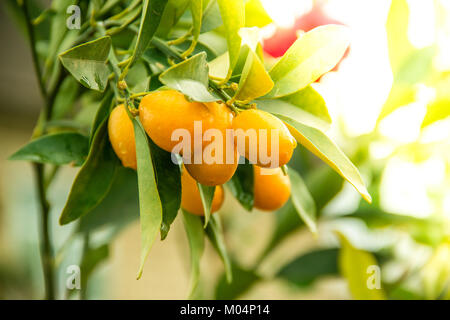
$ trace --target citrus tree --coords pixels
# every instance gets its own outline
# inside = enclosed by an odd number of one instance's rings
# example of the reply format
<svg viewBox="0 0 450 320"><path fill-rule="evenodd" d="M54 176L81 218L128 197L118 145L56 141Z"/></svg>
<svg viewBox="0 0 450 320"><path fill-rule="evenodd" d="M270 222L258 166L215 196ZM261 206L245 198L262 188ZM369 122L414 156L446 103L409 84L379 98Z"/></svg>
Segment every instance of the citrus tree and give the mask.
<svg viewBox="0 0 450 320"><path fill-rule="evenodd" d="M279 59L265 61L258 29L272 22L259 0L115 0L95 1L55 0L48 9L31 0L8 0L7 5L29 41L36 75L43 101L41 112L30 142L11 156L11 160L24 160L32 162L39 197L41 221L41 257L45 280L46 298L55 299L55 262L49 228L48 188L61 166L78 166L79 170L59 219L61 225L76 224L75 233L85 238L85 249L80 263L84 288L89 275L98 263L108 257L108 244L118 232L137 217L133 212L138 208L141 231L141 263L136 267L137 279L141 277L144 264L155 239L165 240L176 217L183 220L189 241L191 270L191 295L195 293L200 274L199 263L206 238L210 241L222 260L226 271L218 285L217 298L234 298L260 279L256 271L259 263L292 231L305 225L313 234L317 233L317 220L323 208L339 191L346 179L369 204L371 198L356 167L324 132L331 122L324 100L310 84L334 68L344 55L349 45L349 32L344 25L326 25L315 28L299 37ZM195 120L223 133L228 129L278 130L277 136L266 149L276 148L280 155L268 162L258 156L253 157L243 149L231 149L232 163L189 163L198 150L194 148L174 151L173 132L181 128L194 135ZM224 202L224 188L228 189L247 212L254 208L278 212L273 235L253 270L245 270L231 256L225 245L220 217L215 213ZM335 272L338 249L323 249L293 262L280 271L280 277L288 278L293 275L297 284L308 283L321 275ZM344 273L359 274L349 262L357 255L362 262L356 269L378 264L372 254L356 250L344 236L340 235L342 246L341 253ZM101 228L109 228L110 234L103 245L92 247L88 236ZM365 286L366 280L350 278L352 286ZM383 293L367 291L370 298L383 298ZM257 135L255 148L259 152L262 137ZM290 161L293 153L307 161ZM199 151L203 154L208 144L202 141ZM253 144L244 136L245 145ZM317 159L322 160L327 166L319 165Z"/></svg>

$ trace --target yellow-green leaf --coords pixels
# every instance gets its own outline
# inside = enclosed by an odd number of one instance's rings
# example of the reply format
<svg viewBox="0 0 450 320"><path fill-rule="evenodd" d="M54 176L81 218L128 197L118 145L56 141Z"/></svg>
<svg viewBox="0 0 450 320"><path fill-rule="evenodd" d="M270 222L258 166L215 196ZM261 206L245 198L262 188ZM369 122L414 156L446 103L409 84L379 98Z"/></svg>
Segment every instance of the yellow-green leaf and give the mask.
<svg viewBox="0 0 450 320"><path fill-rule="evenodd" d="M140 218L141 232L141 260L137 278L139 279L142 275L144 264L153 243L160 229L162 221L162 207L158 191L150 149L147 136L138 119L133 119L134 130L136 146L137 168L139 195Z"/></svg>
<svg viewBox="0 0 450 320"><path fill-rule="evenodd" d="M285 96L299 91L318 79L322 75L335 67L344 54L349 44L350 40L349 32L347 27L338 25L328 25L318 27L310 31L299 37L283 56L273 67L269 72L271 77L275 84L272 90L266 97L275 98Z"/></svg>
<svg viewBox="0 0 450 320"><path fill-rule="evenodd" d="M238 89L235 96L235 100L248 102L252 100L262 96L269 92L272 88L274 84L272 80L261 62L256 54L253 50L248 50L248 54L242 73L240 80Z"/></svg>
<svg viewBox="0 0 450 320"><path fill-rule="evenodd" d="M353 164L332 140L329 139L324 133L317 129L291 119L288 117L276 114L277 117L284 121L291 133L297 141L322 160L338 173L345 179L352 184L355 188L367 202L371 203L372 199L366 188L357 168Z"/></svg>
<svg viewBox="0 0 450 320"><path fill-rule="evenodd" d="M351 245L344 235L338 233L341 244L341 249L339 253L338 262L340 273L347 280L350 292L354 299L361 300L385 300L385 294L381 286L381 279L377 279L373 277L380 277L379 270L375 257L370 253L357 249Z"/></svg>
<svg viewBox="0 0 450 320"><path fill-rule="evenodd" d="M266 11L262 4L260 0L248 0L245 4L245 27L252 27L254 26L259 27L263 27L271 23L272 20Z"/></svg>
<svg viewBox="0 0 450 320"><path fill-rule="evenodd" d="M231 76L233 69L236 64L239 57L240 50L241 44L241 39L238 33L240 28L245 27L245 12L243 0L218 0L218 3L223 23L225 28L226 34L227 43L229 55L229 69L227 73L227 79Z"/></svg>
<svg viewBox="0 0 450 320"><path fill-rule="evenodd" d="M435 299L439 298L443 294L445 294L444 290L450 286L450 241L445 241L437 247L432 256L425 266L423 270L423 281L425 294L427 298L431 299Z"/></svg>
<svg viewBox="0 0 450 320"><path fill-rule="evenodd" d="M191 273L190 282L190 292L189 296L192 296L194 294L197 287L200 276L200 261L203 254L204 248L204 231L202 226L202 222L200 217L194 215L182 209L183 213L183 219L186 232L189 244L190 250Z"/></svg>

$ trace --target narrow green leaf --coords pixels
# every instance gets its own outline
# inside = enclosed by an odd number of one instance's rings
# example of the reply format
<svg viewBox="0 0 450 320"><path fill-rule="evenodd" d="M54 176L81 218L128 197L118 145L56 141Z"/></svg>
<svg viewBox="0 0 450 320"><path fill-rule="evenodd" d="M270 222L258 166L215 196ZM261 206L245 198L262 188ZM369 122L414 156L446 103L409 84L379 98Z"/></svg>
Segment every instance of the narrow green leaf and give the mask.
<svg viewBox="0 0 450 320"><path fill-rule="evenodd" d="M105 197L110 190L119 161L111 148L107 132L107 119L105 119L97 131L95 135L86 161L78 173L74 181L64 208L61 214L59 221L61 225L67 224L79 218L94 209Z"/></svg>
<svg viewBox="0 0 450 320"><path fill-rule="evenodd" d="M330 248L328 249L319 249L311 251L301 255L281 268L278 272L276 276L293 284L300 287L305 287L310 285L320 278L320 277L332 275L338 275L338 268L337 263L339 250L335 248Z"/></svg>
<svg viewBox="0 0 450 320"><path fill-rule="evenodd" d="M197 184L202 202L202 203L204 210L204 218L205 216L204 229L207 226L211 215L211 209L215 191L216 187L214 186L206 186L201 184L197 182Z"/></svg>
<svg viewBox="0 0 450 320"><path fill-rule="evenodd" d="M225 29L228 48L229 56L229 69L227 75L227 80L231 75L233 70L237 62L239 56L241 44L241 39L238 33L240 28L245 27L245 13L244 4L243 0L218 0L220 12Z"/></svg>
<svg viewBox="0 0 450 320"><path fill-rule="evenodd" d="M182 54L186 56L190 55L193 51L197 44L198 40L201 30L202 21L203 13L203 0L191 0L190 3L190 9L192 17L192 33L193 39L192 39L190 47Z"/></svg>
<svg viewBox="0 0 450 320"><path fill-rule="evenodd" d="M299 174L293 169L289 167L288 173L291 183L291 187L292 189L291 194L292 202L300 217L305 223L313 234L317 234L316 217L316 208L314 200L308 190L303 180Z"/></svg>
<svg viewBox="0 0 450 320"><path fill-rule="evenodd" d="M189 0L168 0L163 12L156 34L158 37L165 38L169 35L172 29L180 19L189 6Z"/></svg>
<svg viewBox="0 0 450 320"><path fill-rule="evenodd" d="M254 199L254 176L253 166L250 163L240 164L232 178L226 183L233 195L241 204L247 211L251 211L253 209Z"/></svg>
<svg viewBox="0 0 450 320"><path fill-rule="evenodd" d="M91 144L97 130L106 118L108 118L111 110L112 110L113 94L113 93L110 89L105 95L102 100L99 109L98 109L93 122L91 129L89 141L89 144Z"/></svg>
<svg viewBox="0 0 450 320"><path fill-rule="evenodd" d="M99 265L109 257L109 244L105 244L94 248L89 248L85 253L82 258L80 265L81 277L81 286L86 290L88 284L87 281L91 275Z"/></svg>
<svg viewBox="0 0 450 320"><path fill-rule="evenodd" d="M72 77L66 77L63 82L55 98L52 114L52 120L59 120L63 118L73 109L75 100L78 96L80 87L77 81Z"/></svg>
<svg viewBox="0 0 450 320"><path fill-rule="evenodd" d="M260 0L248 0L245 4L245 27L253 27L255 26L260 28L272 23L272 20L264 8Z"/></svg>
<svg viewBox="0 0 450 320"><path fill-rule="evenodd" d="M162 223L160 228L161 234L161 240L165 239L170 229L171 224L175 219L180 208L181 200L181 176L180 167L176 164L174 164L171 158L171 154L160 148L150 139L149 140L151 153L155 169L158 192L160 197L162 208Z"/></svg>
<svg viewBox="0 0 450 320"><path fill-rule="evenodd" d="M186 232L188 239L190 250L191 271L190 286L190 292L189 296L193 295L197 287L200 276L200 261L203 254L204 248L204 231L202 227L202 222L200 217L194 215L187 212L188 211L183 210L183 219Z"/></svg>
<svg viewBox="0 0 450 320"><path fill-rule="evenodd" d="M281 115L277 115L280 119L284 121L291 133L296 139L301 144L327 164L355 187L355 188L367 202L371 203L371 197L368 192L361 177L357 168L353 164L338 147L335 143L328 138L324 133L317 129L306 125Z"/></svg>
<svg viewBox="0 0 450 320"><path fill-rule="evenodd" d="M275 98L285 96L297 92L317 80L320 76L334 68L344 54L349 44L349 32L346 26L335 25L328 25L318 27L306 33L297 39L295 43L291 46L283 56L274 66L269 73L275 84L271 92L266 97Z"/></svg>
<svg viewBox="0 0 450 320"><path fill-rule="evenodd" d="M256 54L253 50L249 49L247 58L241 75L238 89L235 95L235 99L239 101L249 102L268 93L272 88L274 84L272 80L261 62Z"/></svg>
<svg viewBox="0 0 450 320"><path fill-rule="evenodd" d="M141 260L137 278L139 279L142 275L144 264L157 234L161 227L163 211L157 185L151 153L147 136L138 119L134 118L132 121L133 123L136 146L137 168L139 195L140 216L141 234Z"/></svg>
<svg viewBox="0 0 450 320"><path fill-rule="evenodd" d="M219 215L213 215L206 229L206 233L211 242L221 258L224 264L226 277L228 283L232 283L232 271L231 264L226 248L223 236L222 226Z"/></svg>
<svg viewBox="0 0 450 320"><path fill-rule="evenodd" d="M179 91L186 95L195 101L204 102L208 102L220 100L219 98L215 97L212 93L208 91L208 66L206 62L206 53L202 52L168 69L159 76L161 82L171 88Z"/></svg>
<svg viewBox="0 0 450 320"><path fill-rule="evenodd" d="M220 10L218 5L217 0L210 0L206 7L203 11L203 15L201 29L200 33L205 33L213 30L217 28L222 25L222 21L220 13Z"/></svg>
<svg viewBox="0 0 450 320"><path fill-rule="evenodd" d="M385 300L385 294L382 288L370 288L369 283L371 274L370 271L370 267L378 267L375 257L370 253L354 248L343 234L338 233L341 244L341 249L339 253L338 262L339 268L341 275L347 279L350 291L354 299L361 300Z"/></svg>
<svg viewBox="0 0 450 320"><path fill-rule="evenodd" d="M75 132L60 132L62 133L49 134L33 140L9 157L10 160L23 160L41 163L49 163L57 165L72 163L76 165L81 165L86 158L89 149L87 137Z"/></svg>
<svg viewBox="0 0 450 320"><path fill-rule="evenodd" d="M249 290L262 278L252 270L246 269L240 266L234 261L232 261L232 272L234 281L230 283L227 282L226 274L224 274L220 277L218 282L216 286L215 295L215 299L220 300L229 300L236 299Z"/></svg>
<svg viewBox="0 0 450 320"><path fill-rule="evenodd" d="M161 18L168 1L166 0L144 0L143 5L141 21L139 29L138 36L134 50L131 63L132 64L137 61L148 47L161 21Z"/></svg>
<svg viewBox="0 0 450 320"><path fill-rule="evenodd" d="M111 39L108 35L107 36L79 45L60 54L59 57L63 66L73 75L76 80L86 87L95 90L103 92L106 87L110 71L107 65L107 60L111 46Z"/></svg>

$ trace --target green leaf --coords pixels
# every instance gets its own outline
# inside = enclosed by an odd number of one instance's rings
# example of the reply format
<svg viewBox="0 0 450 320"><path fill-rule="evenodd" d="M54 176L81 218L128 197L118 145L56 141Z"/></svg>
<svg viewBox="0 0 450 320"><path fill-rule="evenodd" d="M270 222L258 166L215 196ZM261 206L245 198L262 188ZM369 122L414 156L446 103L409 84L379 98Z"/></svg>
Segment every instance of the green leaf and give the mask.
<svg viewBox="0 0 450 320"><path fill-rule="evenodd" d="M220 12L225 29L229 55L229 68L226 79L229 79L236 64L239 56L241 44L241 39L238 33L240 28L245 27L245 12L243 0L218 0Z"/></svg>
<svg viewBox="0 0 450 320"><path fill-rule="evenodd" d="M450 116L450 98L446 98L448 99L437 100L427 105L427 111L421 126L423 128L437 121L442 120Z"/></svg>
<svg viewBox="0 0 450 320"><path fill-rule="evenodd" d="M222 25L222 21L219 8L217 1L218 0L210 0L203 12L203 18L201 28L201 33L205 33L213 30L217 28Z"/></svg>
<svg viewBox="0 0 450 320"><path fill-rule="evenodd" d="M334 68L344 54L349 44L349 32L346 26L335 25L328 25L318 27L306 33L296 40L283 56L273 67L269 73L275 84L271 92L266 97L275 98L285 96L297 92L317 80L320 76Z"/></svg>
<svg viewBox="0 0 450 320"><path fill-rule="evenodd" d="M57 165L72 163L76 165L81 165L84 161L88 153L88 141L87 137L75 132L60 132L62 133L49 134L33 140L9 157L10 160L23 160L41 163L49 163Z"/></svg>
<svg viewBox="0 0 450 320"><path fill-rule="evenodd" d="M386 23L387 39L388 43L389 57L394 75L405 59L414 49L408 38L409 17L410 13L407 0L397 0L395 1L391 1L391 5Z"/></svg>
<svg viewBox="0 0 450 320"><path fill-rule="evenodd" d="M313 234L317 234L316 217L316 207L313 199L300 175L293 169L289 167L288 173L291 183L291 196L292 202L300 217L305 223Z"/></svg>
<svg viewBox="0 0 450 320"><path fill-rule="evenodd" d="M60 54L59 57L63 66L71 73L74 78L87 88L103 92L106 87L110 71L107 65L107 60L111 46L111 39L108 35L107 36L79 45Z"/></svg>
<svg viewBox="0 0 450 320"><path fill-rule="evenodd" d="M162 17L156 33L156 35L162 38L166 38L169 34L172 29L176 24L182 16L183 14L189 6L189 0L168 0L167 4L164 9Z"/></svg>
<svg viewBox="0 0 450 320"><path fill-rule="evenodd" d="M188 239L190 250L191 271L190 286L190 292L189 296L193 295L197 287L200 276L200 261L203 254L204 248L204 231L203 231L201 218L189 213L183 209L183 219L186 232Z"/></svg>
<svg viewBox="0 0 450 320"><path fill-rule="evenodd" d="M233 195L241 204L247 211L251 211L253 209L254 199L254 176L253 166L248 163L238 165L237 169L235 173L231 179L226 183Z"/></svg>
<svg viewBox="0 0 450 320"><path fill-rule="evenodd" d="M181 202L181 175L179 166L172 161L170 153L160 148L150 139L149 140L151 153L155 169L158 192L159 194L162 206L162 223L160 228L161 234L161 240L165 239L170 229L170 226L175 219L179 210Z"/></svg>
<svg viewBox="0 0 450 320"><path fill-rule="evenodd" d="M166 0L143 0L142 16L137 39L132 58L130 65L139 59L149 45L152 39L160 24L163 13L168 1Z"/></svg>
<svg viewBox="0 0 450 320"><path fill-rule="evenodd" d="M98 109L93 122L91 129L89 141L89 144L91 144L96 133L98 128L99 128L105 119L108 118L110 113L112 109L113 98L114 94L110 89L105 95L102 100L99 109Z"/></svg>
<svg viewBox="0 0 450 320"><path fill-rule="evenodd" d="M369 288L370 274L370 267L377 266L377 262L373 254L357 249L351 245L344 235L338 233L341 244L341 249L339 253L338 262L340 272L343 277L347 279L350 291L354 299L361 300L385 300L385 295L383 290L374 288L372 289Z"/></svg>
<svg viewBox="0 0 450 320"><path fill-rule="evenodd" d="M220 219L218 215L213 215L205 231L208 237L224 263L226 278L229 284L233 279L232 275L232 271L231 264L226 248L224 240L223 235L222 227Z"/></svg>
<svg viewBox="0 0 450 320"><path fill-rule="evenodd" d="M109 231L109 236L105 241L112 238L116 234L127 226L132 222L138 220L139 216L139 209L138 188L137 175L135 170L123 167L119 165L115 174L113 180L110 190L100 204L96 207L88 214L81 217L78 227L77 233L90 233L99 230L103 232Z"/></svg>
<svg viewBox="0 0 450 320"><path fill-rule="evenodd" d="M193 39L192 39L190 47L183 53L183 56L187 56L191 54L196 46L198 41L199 36L201 31L202 20L203 14L203 0L191 0L190 3L190 9L192 17L192 33Z"/></svg>
<svg viewBox="0 0 450 320"><path fill-rule="evenodd" d="M158 190L152 157L147 136L138 119L134 118L132 119L134 130L136 146L137 168L139 195L140 214L141 236L141 260L137 278L141 277L145 261L147 257L158 232L161 226L163 210Z"/></svg>
<svg viewBox="0 0 450 320"><path fill-rule="evenodd" d="M329 113L324 99L313 87L309 86L295 93L281 98L281 100L285 101L315 116L322 120L328 124L332 124L332 120Z"/></svg>
<svg viewBox="0 0 450 320"><path fill-rule="evenodd" d="M276 276L293 284L300 287L305 287L310 285L315 281L324 276L334 275L338 275L338 269L337 262L339 249L334 248L328 249L320 249L311 251L299 256L281 268L278 272Z"/></svg>
<svg viewBox="0 0 450 320"><path fill-rule="evenodd" d="M110 190L119 161L111 148L107 131L107 119L105 119L97 131L95 135L86 161L78 173L74 181L64 208L61 214L59 221L61 225L67 224L79 218L94 209L105 197Z"/></svg>
<svg viewBox="0 0 450 320"><path fill-rule="evenodd" d="M397 109L401 107L411 103L415 101L416 97L416 89L414 86L394 83L389 94L388 98L383 106L377 121L378 123L384 118L390 114Z"/></svg>
<svg viewBox="0 0 450 320"><path fill-rule="evenodd" d="M73 109L75 101L78 96L79 90L80 88L78 82L72 77L66 77L63 82L55 98L52 114L52 120L57 120L61 119Z"/></svg>
<svg viewBox="0 0 450 320"><path fill-rule="evenodd" d="M272 23L272 20L264 8L260 0L248 0L245 4L245 27L253 27L255 26L260 28Z"/></svg>
<svg viewBox="0 0 450 320"><path fill-rule="evenodd" d="M367 202L371 203L371 197L368 192L361 177L357 168L353 164L338 147L335 143L328 138L324 133L315 128L308 126L284 116L277 115L280 119L284 121L291 133L296 139L301 144L327 164L355 187L355 188Z"/></svg>
<svg viewBox="0 0 450 320"><path fill-rule="evenodd" d="M268 93L272 88L274 84L272 80L263 65L254 51L248 49L248 55L241 75L238 89L235 95L235 99L239 101L249 102Z"/></svg>
<svg viewBox="0 0 450 320"><path fill-rule="evenodd" d="M261 279L253 270L249 270L244 268L240 266L234 261L232 261L232 272L234 281L228 283L225 273L220 277L218 282L216 286L215 295L215 299L220 300L231 300L237 298L246 292Z"/></svg>
<svg viewBox="0 0 450 320"><path fill-rule="evenodd" d="M258 108L273 114L280 114L312 127L325 131L325 130L329 129L330 125L329 123L304 110L293 104L282 100L283 99L266 99L262 100L258 100L256 101Z"/></svg>
<svg viewBox="0 0 450 320"><path fill-rule="evenodd" d="M168 69L159 76L161 82L171 88L179 91L191 98L192 100L202 102L208 102L220 100L208 91L208 66L206 62L206 53L202 52Z"/></svg>
<svg viewBox="0 0 450 320"><path fill-rule="evenodd" d="M205 222L204 223L204 229L207 226L211 215L211 209L215 191L216 187L214 186L206 186L201 184L197 182L197 187L198 187L204 211Z"/></svg>
<svg viewBox="0 0 450 320"><path fill-rule="evenodd" d="M105 244L94 248L90 248L83 254L82 260L80 264L81 280L81 286L85 291L87 287L87 282L90 276L94 271L99 264L107 259L109 255L109 244Z"/></svg>

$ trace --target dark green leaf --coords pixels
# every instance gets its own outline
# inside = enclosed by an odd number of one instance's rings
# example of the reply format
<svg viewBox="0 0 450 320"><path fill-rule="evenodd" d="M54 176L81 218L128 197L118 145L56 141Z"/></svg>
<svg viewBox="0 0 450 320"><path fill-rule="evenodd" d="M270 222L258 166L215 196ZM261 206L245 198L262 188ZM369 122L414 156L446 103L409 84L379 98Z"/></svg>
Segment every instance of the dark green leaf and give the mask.
<svg viewBox="0 0 450 320"><path fill-rule="evenodd" d="M206 186L201 184L197 182L197 184L202 202L203 207L204 211L205 220L204 227L208 226L209 219L211 215L211 209L215 191L216 187L214 186Z"/></svg>
<svg viewBox="0 0 450 320"><path fill-rule="evenodd" d="M109 117L110 112L112 107L113 97L113 93L112 91L108 91L105 95L101 102L99 109L98 109L92 125L91 130L89 142L91 144L97 130L101 125L104 120Z"/></svg>
<svg viewBox="0 0 450 320"><path fill-rule="evenodd" d="M110 71L107 65L107 60L111 46L111 38L107 36L79 45L60 54L59 57L63 65L74 77L77 80L86 87L92 89L103 92L106 87Z"/></svg>
<svg viewBox="0 0 450 320"><path fill-rule="evenodd" d="M81 165L84 161L88 153L88 139L86 136L73 132L64 132L60 133L50 134L33 140L16 152L8 159L13 160L24 160L42 163L49 163L57 165L61 165L69 163L73 163L76 165Z"/></svg>
<svg viewBox="0 0 450 320"><path fill-rule="evenodd" d="M107 132L107 119L105 119L95 135L86 161L78 173L74 181L68 198L65 206L61 214L59 222L62 225L72 222L93 209L103 200L109 191L119 162L110 145Z"/></svg>
<svg viewBox="0 0 450 320"><path fill-rule="evenodd" d="M152 157L147 136L139 121L135 118L131 121L133 122L136 145L137 167L139 194L140 215L141 235L141 260L137 278L139 279L142 275L144 264L152 245L161 226L163 210L157 186Z"/></svg>
<svg viewBox="0 0 450 320"><path fill-rule="evenodd" d="M249 290L257 281L261 279L254 271L246 269L240 266L235 262L232 261L232 272L234 281L230 283L227 282L226 275L224 274L220 277L218 282L216 286L215 294L215 298L219 300L229 300L236 299L243 294Z"/></svg>
<svg viewBox="0 0 450 320"><path fill-rule="evenodd" d="M335 248L329 249L320 249L308 252L296 258L280 269L276 276L288 281L291 283L301 287L309 286L316 280L323 276L332 275L338 275L337 259L339 250Z"/></svg>
<svg viewBox="0 0 450 320"><path fill-rule="evenodd" d="M164 10L163 15L161 19L160 24L157 30L156 35L162 38L164 38L168 36L171 30L176 24L182 16L183 14L189 6L189 0L169 0Z"/></svg>
<svg viewBox="0 0 450 320"><path fill-rule="evenodd" d="M156 178L158 191L160 198L163 212L161 228L161 240L165 239L170 229L170 226L176 217L180 207L181 201L181 175L179 166L172 161L171 157L171 153L167 152L160 148L149 139L150 147L153 161L155 168Z"/></svg>
<svg viewBox="0 0 450 320"><path fill-rule="evenodd" d="M80 87L77 81L72 77L66 77L63 82L55 98L54 105L52 113L52 120L57 120L62 118L71 111L74 106L74 103L78 95Z"/></svg>
<svg viewBox="0 0 450 320"><path fill-rule="evenodd" d="M229 284L233 280L232 273L231 264L226 248L223 236L222 226L219 215L213 215L211 218L209 223L206 229L206 233L211 242L221 258L224 264L226 277Z"/></svg>
<svg viewBox="0 0 450 320"><path fill-rule="evenodd" d="M190 292L189 296L193 295L197 287L200 275L200 261L203 254L204 248L204 231L202 227L202 222L200 217L194 215L187 212L188 211L183 210L183 219L186 232L188 239L190 250L191 271L190 286Z"/></svg>
<svg viewBox="0 0 450 320"><path fill-rule="evenodd" d="M97 207L92 210L89 214L81 217L78 229L78 233L90 233L99 230L110 230L110 238L115 234L126 227L131 222L138 220L139 216L139 208L138 189L137 176L135 171L131 169L119 166L113 180L110 190L106 196Z"/></svg>
<svg viewBox="0 0 450 320"><path fill-rule="evenodd" d="M231 179L226 183L233 195L241 204L246 210L251 211L253 208L254 198L253 167L250 163L245 163L239 165L235 173Z"/></svg>
<svg viewBox="0 0 450 320"><path fill-rule="evenodd" d="M208 74L208 66L206 62L206 53L202 52L178 64L171 67L161 74L159 78L161 82L171 88L179 91L191 98L192 100L202 102L208 102L220 100L219 98L215 97L212 93L208 91L208 83L209 79Z"/></svg>
<svg viewBox="0 0 450 320"><path fill-rule="evenodd" d="M144 0L143 3L142 16L137 39L131 63L133 63L139 59L149 45L161 21L161 18L168 1L166 0Z"/></svg>

